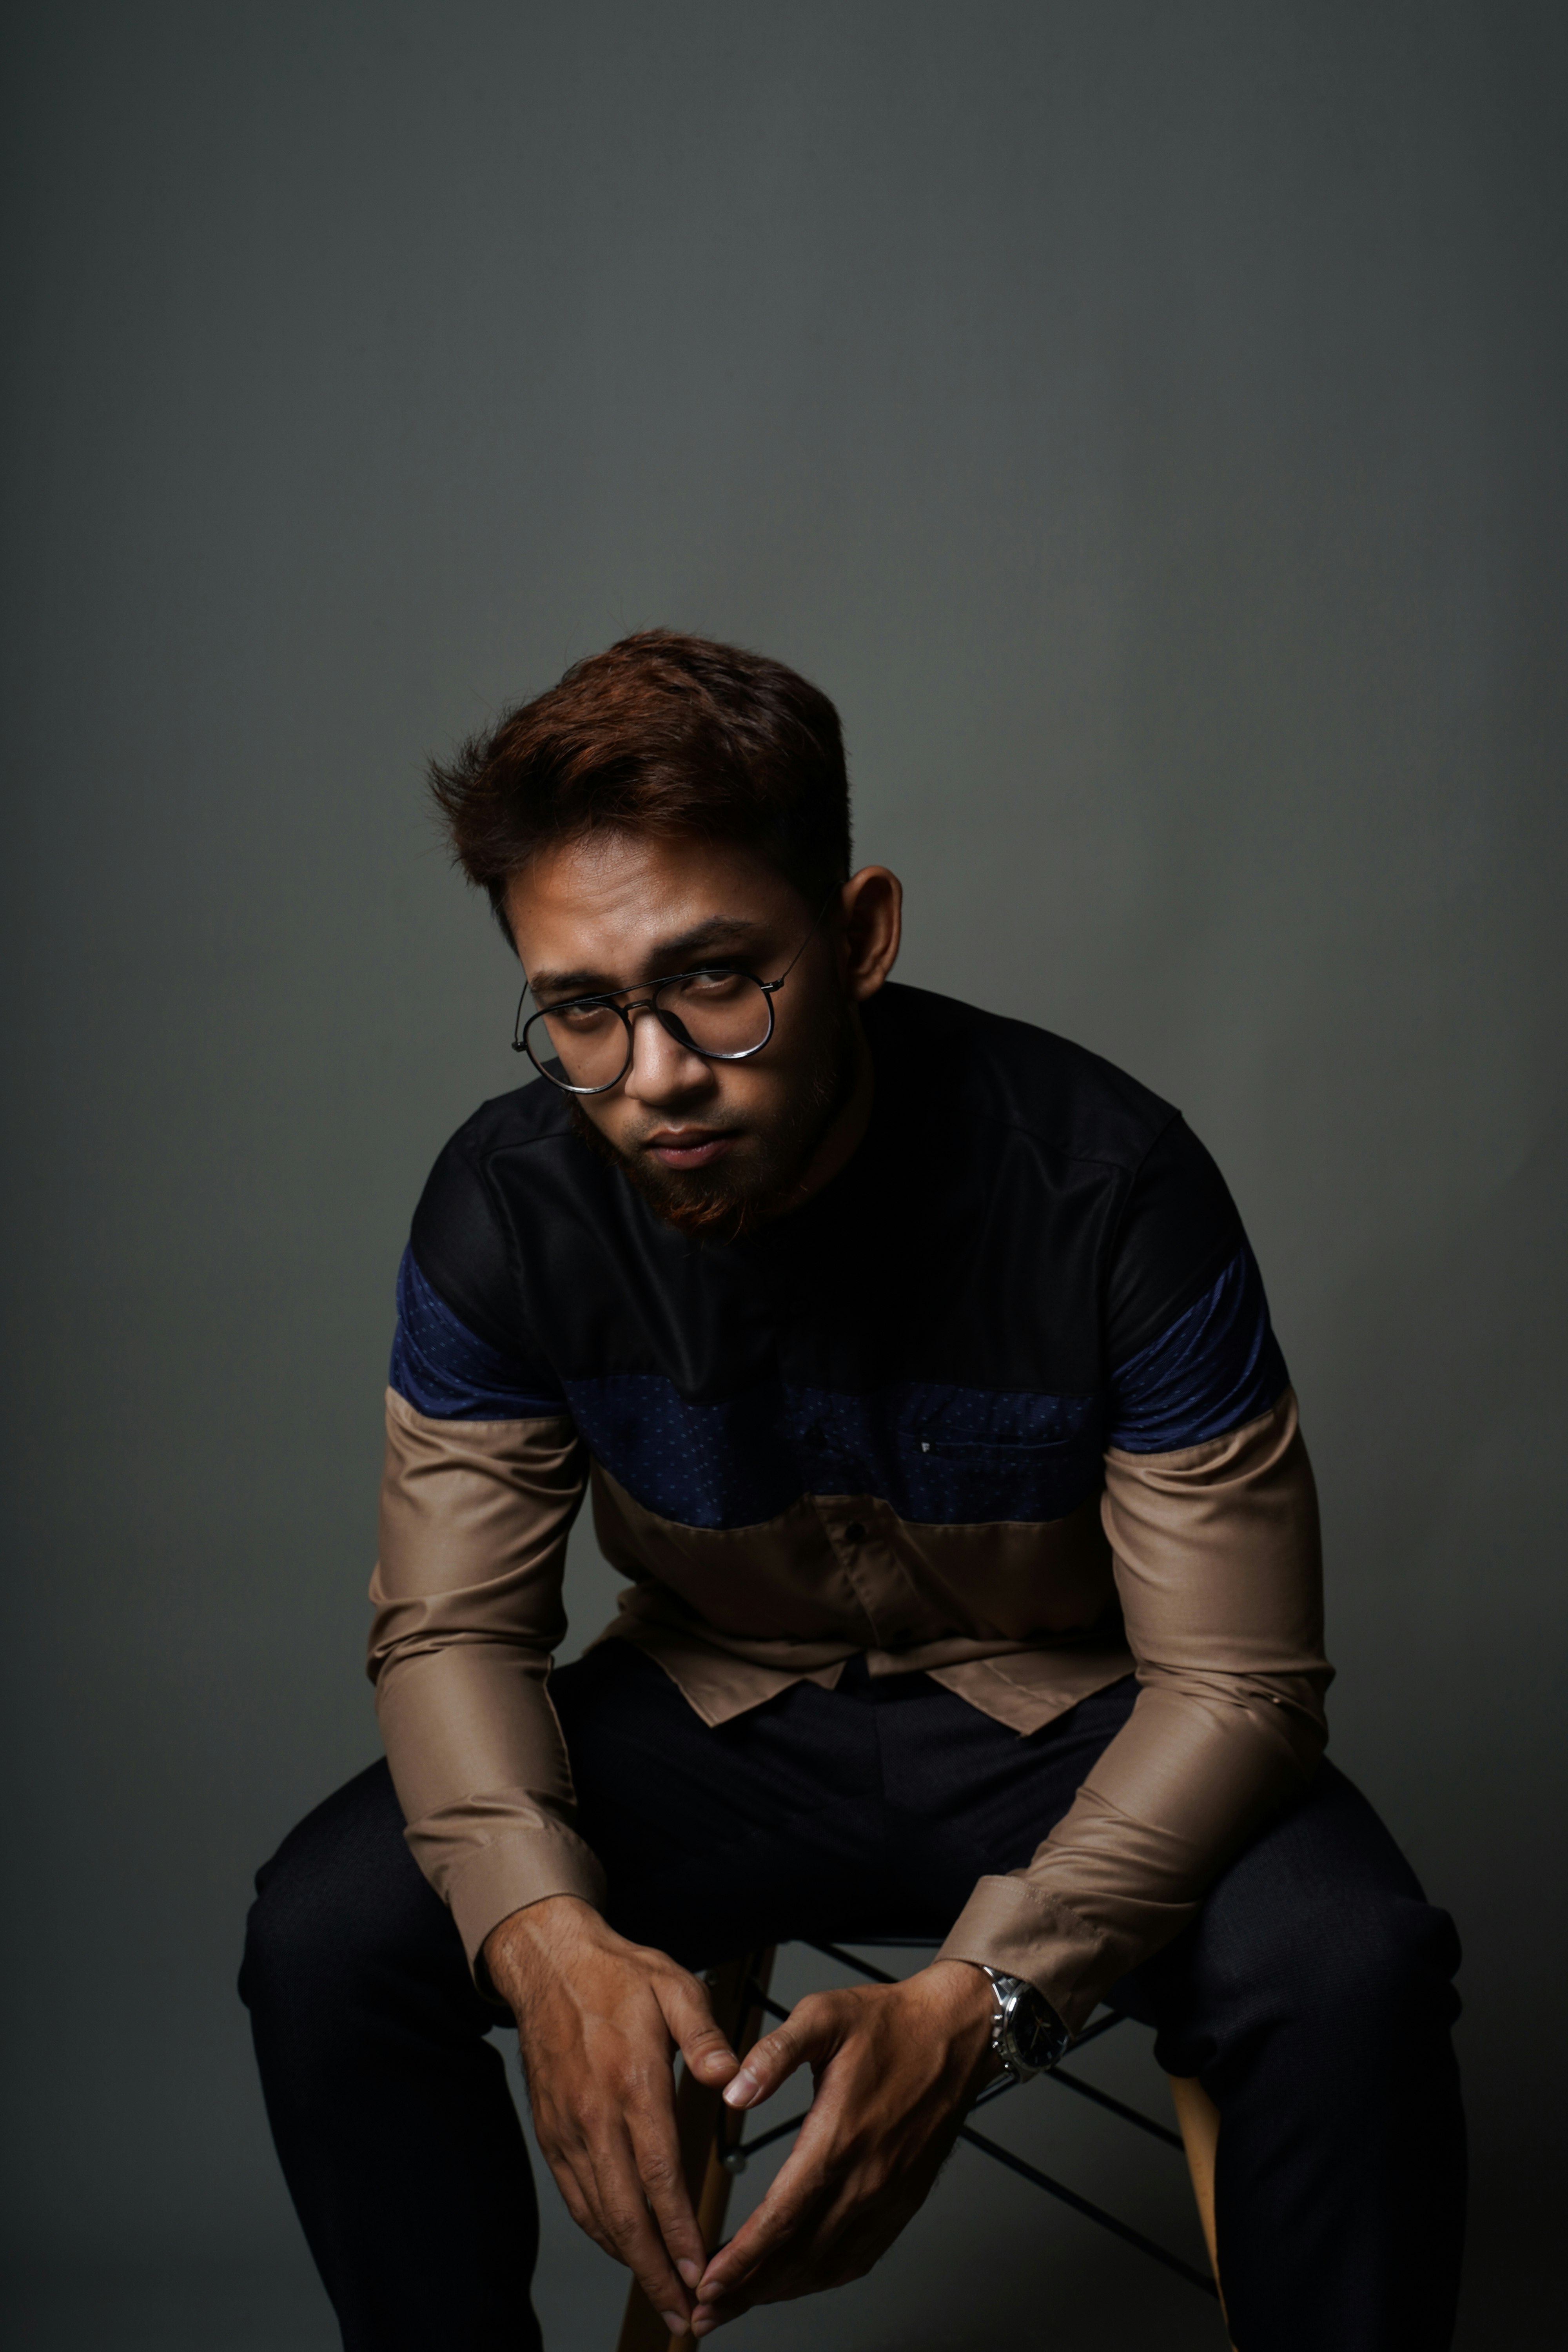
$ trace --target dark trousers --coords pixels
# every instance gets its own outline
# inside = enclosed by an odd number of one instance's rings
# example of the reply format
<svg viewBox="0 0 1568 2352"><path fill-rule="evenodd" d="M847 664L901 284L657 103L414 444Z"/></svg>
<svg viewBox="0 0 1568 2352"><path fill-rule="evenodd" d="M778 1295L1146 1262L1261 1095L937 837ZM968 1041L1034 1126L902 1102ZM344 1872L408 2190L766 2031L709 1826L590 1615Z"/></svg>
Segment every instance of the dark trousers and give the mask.
<svg viewBox="0 0 1568 2352"><path fill-rule="evenodd" d="M1464 2128L1449 2035L1458 1943L1363 1798L1327 1764L1309 1790L1217 1879L1194 1925L1115 1990L1115 2003L1155 2028L1161 2065L1203 2081L1223 2116L1216 2171L1219 2259L1233 2332L1241 2352L1440 2352L1451 2337L1463 2216ZM287 2179L351 2352L518 2352L540 2342L528 2295L538 2236L534 2191L500 2053L484 2038L502 2014L475 1991L450 1918L410 1860L386 1767L374 1766L310 1814L259 1874L242 1977L273 2129ZM1020 1738L920 1675L871 1684L858 1664L835 1693L804 1684L718 1729L705 1727L654 1664L615 1642L557 1673L552 1686L572 1755L583 1832L606 1866L613 1925L695 1967L790 1937L946 1932L979 1875L1024 1864L1131 1707L1131 1680L1090 1698L1037 1734Z"/></svg>

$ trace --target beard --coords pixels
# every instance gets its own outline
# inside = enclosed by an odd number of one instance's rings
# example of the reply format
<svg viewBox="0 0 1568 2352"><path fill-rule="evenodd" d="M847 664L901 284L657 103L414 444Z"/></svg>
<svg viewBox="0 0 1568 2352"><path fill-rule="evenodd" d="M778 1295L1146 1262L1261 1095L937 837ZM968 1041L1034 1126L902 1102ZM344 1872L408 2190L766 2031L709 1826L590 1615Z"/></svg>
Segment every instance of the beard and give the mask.
<svg viewBox="0 0 1568 2352"><path fill-rule="evenodd" d="M685 1171L671 1170L639 1148L623 1151L598 1129L575 1096L570 1098L570 1115L577 1135L602 1159L610 1162L662 1220L690 1237L723 1242L741 1240L793 1205L805 1175L823 1141L854 1095L859 1073L860 1042L848 994L836 993L816 1053L789 1103L767 1129L750 1130L731 1152L705 1169Z"/></svg>

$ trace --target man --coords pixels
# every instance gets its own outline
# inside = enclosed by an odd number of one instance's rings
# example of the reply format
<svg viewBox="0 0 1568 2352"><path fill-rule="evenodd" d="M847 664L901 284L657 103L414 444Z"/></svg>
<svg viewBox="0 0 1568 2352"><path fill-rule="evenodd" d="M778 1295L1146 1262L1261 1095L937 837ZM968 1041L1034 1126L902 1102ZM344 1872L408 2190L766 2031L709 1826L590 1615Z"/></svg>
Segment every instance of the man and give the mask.
<svg viewBox="0 0 1568 2352"><path fill-rule="evenodd" d="M1448 2037L1457 1942L1361 1796L1321 1757L1326 1684L1312 1479L1256 1265L1218 1171L1177 1115L1131 1079L1053 1035L895 984L900 887L885 867L850 868L847 792L837 713L781 665L704 641L649 632L584 662L434 775L458 856L505 926L528 979L516 1036L539 1080L481 1108L441 1154L418 1207L399 1282L372 1664L387 1758L310 1816L261 1874L244 1978L274 2130L293 2195L353 2352L535 2344L528 2292L537 2226L521 2136L488 2030L515 2016L539 2139L574 2220L630 2268L676 2333L864 2273L921 2204L973 2095L997 2066L1047 2063L1105 1999L1157 2025L1162 2063L1203 2082L1218 2107L1218 2260L1233 2336L1246 2352L1426 2352L1449 2341L1462 2198L1462 2128ZM810 2063L816 2095L795 2151L759 2209L721 2252L701 2244L676 2155L676 2054L742 2107ZM692 1970L772 1940L885 1931L946 1938L907 1983L814 1996L738 2063ZM553 1675L567 1530L587 1488L602 1551L629 1580L612 1636Z"/></svg>

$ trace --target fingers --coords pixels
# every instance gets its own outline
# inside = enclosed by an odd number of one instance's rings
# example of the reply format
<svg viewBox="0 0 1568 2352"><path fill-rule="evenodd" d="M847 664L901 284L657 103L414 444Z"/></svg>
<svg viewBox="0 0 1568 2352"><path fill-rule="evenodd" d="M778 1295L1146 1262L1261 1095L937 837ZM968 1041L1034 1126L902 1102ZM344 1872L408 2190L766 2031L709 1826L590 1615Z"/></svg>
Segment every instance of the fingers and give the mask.
<svg viewBox="0 0 1568 2352"><path fill-rule="evenodd" d="M685 2228L668 2194L669 2177L664 2158L650 2150L640 2157L625 2130L581 2139L571 2149L547 2146L544 2152L572 2217L589 2237L630 2271L653 2308L664 2317L673 2335L687 2329L693 2308L692 2288L702 2266L700 2243L676 2159L672 2172L685 2207ZM657 2207L649 2210L654 2193L659 2195L679 2252L669 2244ZM685 2282L677 2271L677 2261L689 2272ZM651 2183L644 2178L644 2165L653 2176Z"/></svg>
<svg viewBox="0 0 1568 2352"><path fill-rule="evenodd" d="M773 2294L797 2292L773 2273L796 2263L809 2240L808 2221L825 2192L824 2160L833 2137L825 2110L837 2103L819 2096L788 2158L760 2205L729 2243L708 2263L697 2288L692 2334L700 2337L749 2308L757 2284L765 2283ZM820 1994L804 2000L780 2026L752 2046L722 2095L731 2106L744 2109L771 2096L802 2063L820 2068L838 2045L852 2011L853 1995Z"/></svg>
<svg viewBox="0 0 1568 2352"><path fill-rule="evenodd" d="M784 2274L794 2270L809 2253L814 2232L808 2225L814 2204L808 2197L799 2204L781 2201L770 2191L765 2213L762 2207L746 2221L742 2231L711 2260L695 2289L694 2333L700 2334L725 2321L738 2316L757 2300L787 2297L792 2287Z"/></svg>
<svg viewBox="0 0 1568 2352"><path fill-rule="evenodd" d="M732 2076L740 2062L715 2021L706 1987L684 1970L673 1969L653 1979L654 1992L670 2033L690 2072L701 2081L716 2087Z"/></svg>
<svg viewBox="0 0 1568 2352"><path fill-rule="evenodd" d="M838 2044L854 2013L855 1993L826 1993L809 1996L795 2006L787 2021L754 2043L723 2094L727 2105L743 2109L770 2097L801 2063L821 2064Z"/></svg>
<svg viewBox="0 0 1568 2352"><path fill-rule="evenodd" d="M752 2307L850 2283L867 2274L900 2232L930 2188L929 2177L890 2182L883 2166L858 2167L850 2178L838 2178L831 2131L825 2131L800 2166L785 2165L763 2204L710 2264L696 2291L692 2334L702 2336Z"/></svg>
<svg viewBox="0 0 1568 2352"><path fill-rule="evenodd" d="M751 2286L761 2269L779 2257L818 2215L830 2192L828 2171L835 2137L831 2125L815 2110L807 2117L786 2160L757 2207L705 2267L699 2291L700 2302L732 2297Z"/></svg>
<svg viewBox="0 0 1568 2352"><path fill-rule="evenodd" d="M687 2287L694 2289L706 2265L707 2257L682 2167L673 2107L661 2116L630 2117L631 2143L637 2175L668 2263L675 2267Z"/></svg>

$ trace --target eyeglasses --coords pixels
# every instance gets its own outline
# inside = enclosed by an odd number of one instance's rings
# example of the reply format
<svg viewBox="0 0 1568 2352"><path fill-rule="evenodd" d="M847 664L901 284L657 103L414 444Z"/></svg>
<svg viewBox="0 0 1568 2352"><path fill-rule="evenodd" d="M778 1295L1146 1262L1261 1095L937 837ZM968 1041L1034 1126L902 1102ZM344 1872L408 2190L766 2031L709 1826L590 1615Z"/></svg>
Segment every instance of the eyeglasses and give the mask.
<svg viewBox="0 0 1568 2352"><path fill-rule="evenodd" d="M635 1047L632 1014L648 1009L678 1045L706 1059L735 1063L753 1056L768 1044L774 1027L773 999L800 959L837 893L830 892L784 972L767 982L732 965L712 964L649 982L641 991L584 995L537 1010L524 1023L525 984L514 1025L512 1051L527 1054L538 1072L560 1089L578 1095L601 1094L620 1083L631 1066Z"/></svg>

